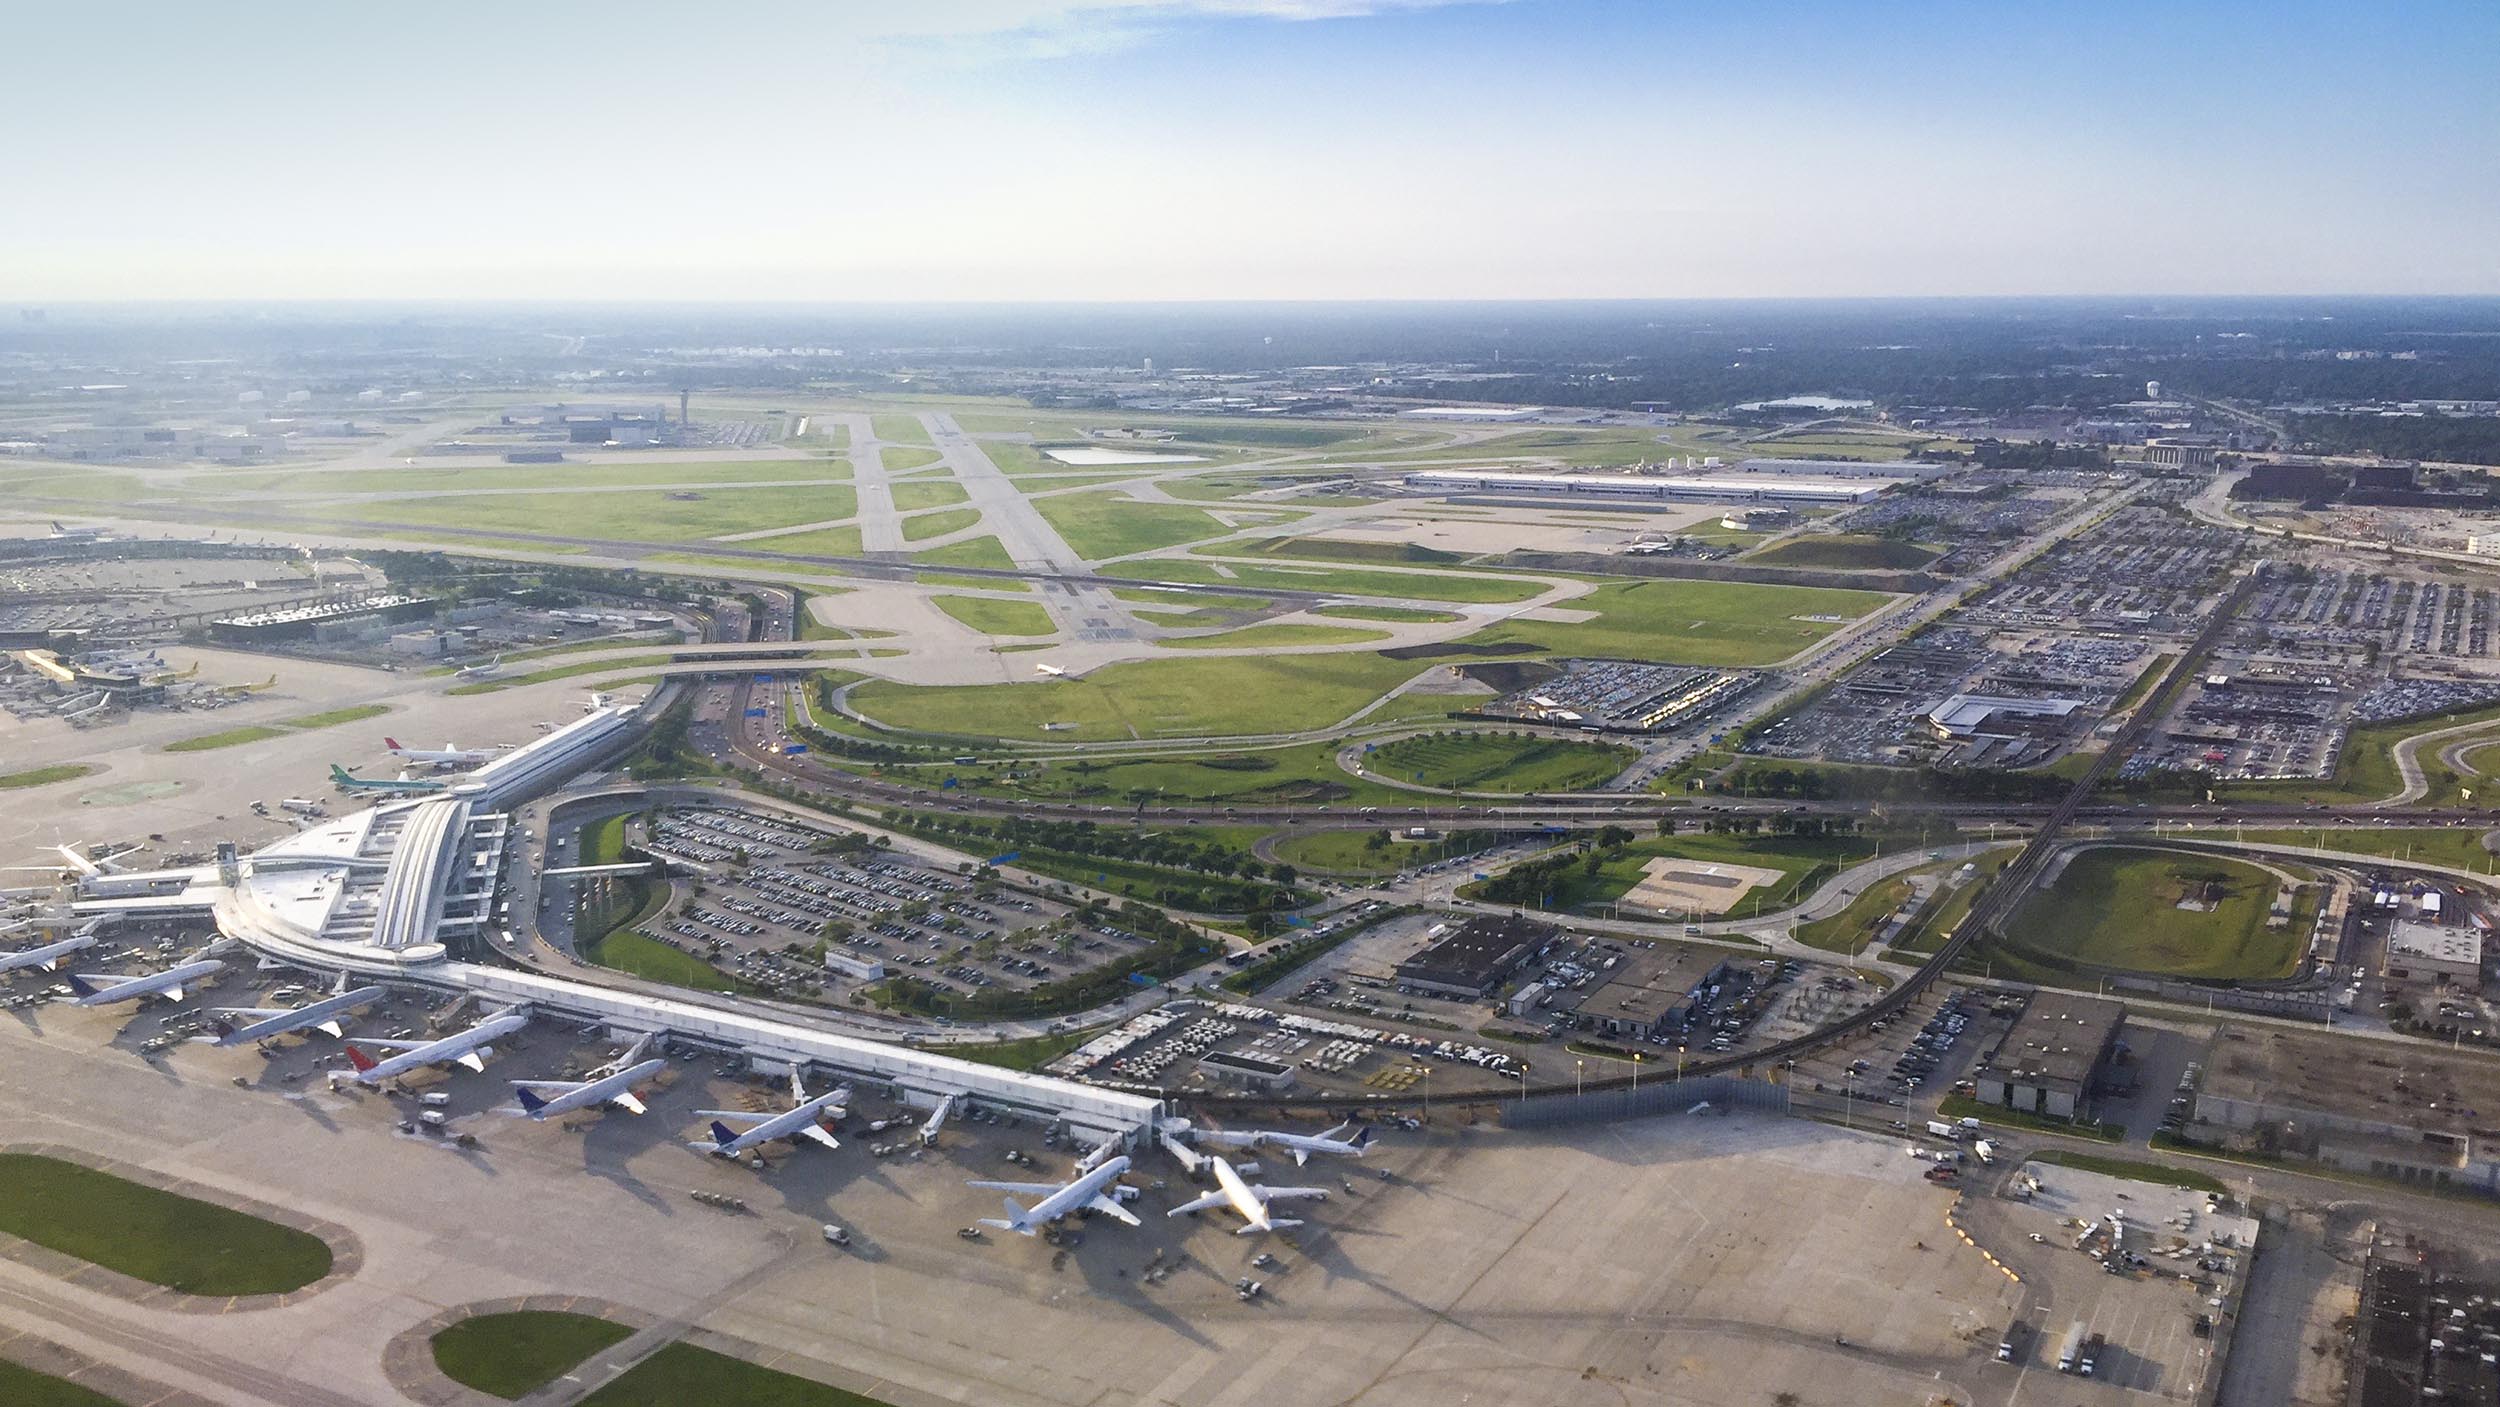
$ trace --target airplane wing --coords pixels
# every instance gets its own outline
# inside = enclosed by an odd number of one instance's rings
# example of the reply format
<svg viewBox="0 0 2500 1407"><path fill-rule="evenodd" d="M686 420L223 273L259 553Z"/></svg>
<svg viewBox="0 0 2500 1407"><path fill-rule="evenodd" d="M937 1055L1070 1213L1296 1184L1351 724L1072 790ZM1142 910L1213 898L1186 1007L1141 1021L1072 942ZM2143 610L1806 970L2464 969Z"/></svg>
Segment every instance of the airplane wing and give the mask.
<svg viewBox="0 0 2500 1407"><path fill-rule="evenodd" d="M830 1149L838 1149L840 1145L836 1138L819 1124L811 1120L794 1132L811 1139Z"/></svg>
<svg viewBox="0 0 2500 1407"><path fill-rule="evenodd" d="M485 1062L478 1050L472 1049L456 1057L456 1062L476 1072L483 1073L485 1069Z"/></svg>
<svg viewBox="0 0 2500 1407"><path fill-rule="evenodd" d="M1223 1191L1217 1191L1172 1208L1168 1214L1174 1216L1228 1205L1230 1199Z"/></svg>
<svg viewBox="0 0 2500 1407"><path fill-rule="evenodd" d="M1302 1166L1307 1164L1309 1150L1303 1147L1297 1146L1292 1149L1297 1166Z"/></svg>
<svg viewBox="0 0 2500 1407"><path fill-rule="evenodd" d="M1109 1197L1097 1196L1088 1205L1093 1211L1112 1216L1132 1226L1142 1225L1138 1218L1115 1200Z"/></svg>
<svg viewBox="0 0 2500 1407"><path fill-rule="evenodd" d="M1330 1195L1328 1189L1315 1187L1288 1187L1274 1188L1255 1184L1251 1190L1263 1201L1306 1199L1325 1199Z"/></svg>
<svg viewBox="0 0 2500 1407"><path fill-rule="evenodd" d="M624 1108L633 1114L640 1115L647 1112L646 1107L637 1096L629 1090L610 1096L610 1102Z"/></svg>
<svg viewBox="0 0 2500 1407"><path fill-rule="evenodd" d="M436 1043L432 1041L373 1038L359 1038L356 1044L360 1046L368 1046L391 1050L405 1051L418 1049Z"/></svg>
<svg viewBox="0 0 2500 1407"><path fill-rule="evenodd" d="M1064 1184L991 1181L969 1181L968 1186L979 1189L1038 1196L1056 1193L1062 1190Z"/></svg>

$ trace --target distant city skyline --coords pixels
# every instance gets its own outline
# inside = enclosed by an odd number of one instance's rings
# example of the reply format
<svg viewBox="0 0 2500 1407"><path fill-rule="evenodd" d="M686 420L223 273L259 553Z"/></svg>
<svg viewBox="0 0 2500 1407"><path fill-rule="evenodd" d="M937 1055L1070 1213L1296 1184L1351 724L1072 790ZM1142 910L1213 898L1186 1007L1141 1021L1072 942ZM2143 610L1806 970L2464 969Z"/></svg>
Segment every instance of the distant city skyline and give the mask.
<svg viewBox="0 0 2500 1407"><path fill-rule="evenodd" d="M295 299L958 301L1670 298L1982 295L2500 293L2500 7L2452 0L2373 7L2308 4L1667 4L1609 0L935 0L913 5L750 5L719 13L629 1L396 12L283 3L236 10L153 4L41 7L16 16L17 59L0 111L13 140L0 227L0 300Z"/></svg>

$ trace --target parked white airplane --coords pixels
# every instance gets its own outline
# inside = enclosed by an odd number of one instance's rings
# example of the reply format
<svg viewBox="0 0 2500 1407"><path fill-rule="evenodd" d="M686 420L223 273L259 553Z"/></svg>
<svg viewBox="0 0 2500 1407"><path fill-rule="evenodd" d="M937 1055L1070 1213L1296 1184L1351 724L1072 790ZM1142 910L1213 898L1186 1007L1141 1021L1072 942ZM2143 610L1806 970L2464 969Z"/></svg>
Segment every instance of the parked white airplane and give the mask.
<svg viewBox="0 0 2500 1407"><path fill-rule="evenodd" d="M63 958L95 945L98 940L91 935L83 933L51 944L30 949L0 953L0 974L32 967L39 967L48 972L54 970Z"/></svg>
<svg viewBox="0 0 2500 1407"><path fill-rule="evenodd" d="M63 844L54 847L68 862L70 866L82 875L91 878L108 873L118 873L126 867L116 863L120 857L136 850L136 845L124 846L92 861L70 845Z"/></svg>
<svg viewBox="0 0 2500 1407"><path fill-rule="evenodd" d="M369 986L335 993L316 1002L293 1008L216 1008L210 1012L215 1035L194 1038L223 1047L233 1047L304 1029L318 1029L337 1039L344 1034L339 1018L350 1010L379 1003L389 995L385 987ZM236 1026L231 1018L246 1018L246 1025Z"/></svg>
<svg viewBox="0 0 2500 1407"><path fill-rule="evenodd" d="M427 749L404 746L394 738L385 737L386 748L391 755L404 762L424 764L439 768L482 765L507 750L499 747L462 749L447 740L442 749Z"/></svg>
<svg viewBox="0 0 2500 1407"><path fill-rule="evenodd" d="M456 671L456 678L467 680L480 679L493 675L500 670L502 656L499 654L488 661L480 664L463 667Z"/></svg>
<svg viewBox="0 0 2500 1407"><path fill-rule="evenodd" d="M537 1122L611 1102L638 1116L647 1110L634 1091L635 1085L655 1078L668 1064L661 1058L641 1059L654 1037L646 1035L633 1042L622 1055L592 1071L585 1081L513 1081L520 1112ZM554 1098L543 1097L552 1091Z"/></svg>
<svg viewBox="0 0 2500 1407"><path fill-rule="evenodd" d="M56 540L82 540L99 538L107 534L109 529L102 527L66 527L54 519L50 524L49 538Z"/></svg>
<svg viewBox="0 0 2500 1407"><path fill-rule="evenodd" d="M976 1180L967 1184L975 1188L1042 1197L1030 1208L1021 1207L1012 1196L1004 1197L1005 1219L982 1218L980 1224L1033 1237L1046 1225L1064 1215L1086 1209L1110 1215L1133 1226L1140 1221L1113 1197L1104 1195L1104 1188L1129 1168L1130 1160L1125 1155L1114 1157L1065 1184L1029 1183Z"/></svg>
<svg viewBox="0 0 2500 1407"><path fill-rule="evenodd" d="M517 1006L500 1009L463 1031L429 1041L375 1039L350 1042L345 1049L354 1068L351 1078L369 1086L414 1070L453 1062L482 1073L492 1040L520 1031L529 1023L527 1013ZM361 1048L365 1044L403 1052L377 1062Z"/></svg>
<svg viewBox="0 0 2500 1407"><path fill-rule="evenodd" d="M135 977L94 974L73 974L66 980L77 995L75 1006L91 1007L159 995L176 1002L183 1000L185 985L224 970L225 964L219 960L203 959L181 964L156 973Z"/></svg>
<svg viewBox="0 0 2500 1407"><path fill-rule="evenodd" d="M1274 1131L1253 1131L1191 1130L1185 1135L1198 1141L1224 1147L1251 1149L1270 1147L1292 1151L1297 1166L1304 1165L1312 1153L1359 1157L1364 1156L1372 1140L1371 1130L1349 1120L1317 1136Z"/></svg>
<svg viewBox="0 0 2500 1407"><path fill-rule="evenodd" d="M806 1137L830 1149L840 1147L836 1138L818 1122L819 1115L830 1109L830 1118L840 1118L853 1091L847 1086L840 1086L821 1096L807 1096L798 1070L794 1065L790 1072L793 1109L768 1117L749 1111L702 1110L697 1113L712 1120L709 1140L692 1140L688 1146L719 1156L734 1157L766 1142L793 1137ZM759 1120L742 1132L732 1130L722 1119Z"/></svg>
<svg viewBox="0 0 2500 1407"><path fill-rule="evenodd" d="M1172 1209L1168 1214L1173 1216L1227 1205L1247 1222L1235 1235L1276 1231L1304 1224L1299 1220L1273 1218L1270 1206L1272 1202L1299 1199L1325 1200L1329 1194L1326 1189L1311 1187L1272 1187L1247 1182L1222 1156L1208 1155L1220 1186L1217 1191Z"/></svg>

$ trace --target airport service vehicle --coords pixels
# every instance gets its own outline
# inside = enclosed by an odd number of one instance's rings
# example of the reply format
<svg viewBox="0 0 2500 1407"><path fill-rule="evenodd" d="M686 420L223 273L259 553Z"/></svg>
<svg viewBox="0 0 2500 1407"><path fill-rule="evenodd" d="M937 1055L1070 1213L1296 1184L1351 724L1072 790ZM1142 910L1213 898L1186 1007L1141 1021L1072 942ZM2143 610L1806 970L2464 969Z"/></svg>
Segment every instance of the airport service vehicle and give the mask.
<svg viewBox="0 0 2500 1407"><path fill-rule="evenodd" d="M326 809L322 803L316 799L297 797L288 797L281 800L280 805L282 809L298 815L311 816L321 816Z"/></svg>
<svg viewBox="0 0 2500 1407"><path fill-rule="evenodd" d="M1288 1200L1325 1200L1329 1194L1326 1189L1311 1187L1273 1187L1247 1182L1223 1156L1207 1155L1207 1162L1214 1168L1219 1190L1172 1209L1167 1215L1175 1216L1217 1207L1228 1207L1248 1223L1235 1231L1236 1235L1276 1231L1303 1224L1300 1220L1274 1218L1271 1203Z"/></svg>
<svg viewBox="0 0 2500 1407"><path fill-rule="evenodd" d="M376 1039L348 1042L347 1052L353 1071L349 1077L368 1087L420 1068L455 1063L482 1073L486 1056L492 1055L491 1041L524 1029L529 1017L519 1007L501 1008L465 1030L429 1041ZM377 1061L361 1048L368 1044L402 1053Z"/></svg>
<svg viewBox="0 0 2500 1407"><path fill-rule="evenodd" d="M2009 1363L2014 1361L2028 1333L2028 1327L2020 1318L2010 1322L1996 1349L1996 1361Z"/></svg>
<svg viewBox="0 0 2500 1407"><path fill-rule="evenodd" d="M588 1080L512 1081L521 1113L539 1122L583 1109L612 1103L638 1116L647 1110L633 1087L655 1078L667 1065L665 1058L640 1058L654 1039L647 1035L633 1042L622 1055L592 1071Z"/></svg>
<svg viewBox="0 0 2500 1407"><path fill-rule="evenodd" d="M2085 1324L2081 1320L2074 1322L2064 1337L2057 1363L2058 1372L2075 1373L2081 1355L2086 1331Z"/></svg>
<svg viewBox="0 0 2500 1407"><path fill-rule="evenodd" d="M688 1146L718 1156L735 1157L762 1144L783 1138L804 1137L833 1150L841 1145L819 1121L819 1117L840 1119L853 1090L841 1085L821 1096L808 1096L796 1065L789 1072L793 1108L768 1117L748 1111L702 1110L697 1113L712 1120L709 1140L692 1140ZM723 1120L757 1121L742 1132L731 1129Z"/></svg>
<svg viewBox="0 0 2500 1407"><path fill-rule="evenodd" d="M184 998L186 985L206 978L225 969L222 961L205 959L181 964L153 974L135 977L124 977L102 974L71 974L66 981L75 995L75 1006L91 1007L158 996L177 1003Z"/></svg>
<svg viewBox="0 0 2500 1407"><path fill-rule="evenodd" d="M2074 1370L2077 1375L2088 1378L2094 1376L2096 1363L2106 1344L2105 1336L2095 1332L2085 1341Z"/></svg>
<svg viewBox="0 0 2500 1407"><path fill-rule="evenodd" d="M1062 1216L1085 1210L1110 1215L1133 1226L1141 1223L1104 1190L1131 1166L1126 1155L1116 1156L1065 1184L1029 1183L977 1180L967 1183L970 1187L1024 1195L1038 1195L1041 1199L1029 1208L1020 1206L1013 1195L1003 1198L1006 1218L982 1218L979 1223L1031 1237Z"/></svg>
<svg viewBox="0 0 2500 1407"><path fill-rule="evenodd" d="M210 1011L212 1036L194 1038L223 1047L233 1047L304 1029L318 1029L335 1038L344 1035L340 1018L350 1010L380 1003L389 995L383 987L369 986L343 991L304 1006L289 1008L215 1008Z"/></svg>

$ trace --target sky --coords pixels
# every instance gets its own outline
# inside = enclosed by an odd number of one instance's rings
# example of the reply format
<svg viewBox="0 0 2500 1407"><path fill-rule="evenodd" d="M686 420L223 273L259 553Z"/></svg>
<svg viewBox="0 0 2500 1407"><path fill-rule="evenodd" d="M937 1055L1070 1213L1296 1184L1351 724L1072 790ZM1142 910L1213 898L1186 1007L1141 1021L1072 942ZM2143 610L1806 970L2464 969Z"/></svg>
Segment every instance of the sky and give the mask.
<svg viewBox="0 0 2500 1407"><path fill-rule="evenodd" d="M2500 293L2500 5L2488 0L1887 2L1880 0L816 0L811 3L244 4L82 2L14 7L0 124L0 299L21 303L141 299L448 299L906 301L1612 298L2082 294Z"/></svg>

